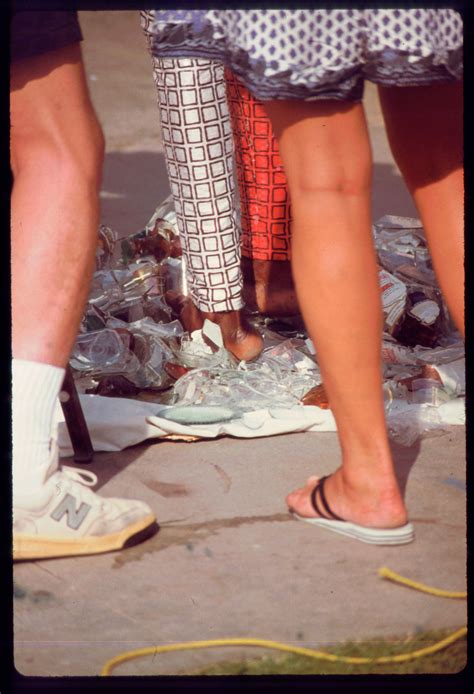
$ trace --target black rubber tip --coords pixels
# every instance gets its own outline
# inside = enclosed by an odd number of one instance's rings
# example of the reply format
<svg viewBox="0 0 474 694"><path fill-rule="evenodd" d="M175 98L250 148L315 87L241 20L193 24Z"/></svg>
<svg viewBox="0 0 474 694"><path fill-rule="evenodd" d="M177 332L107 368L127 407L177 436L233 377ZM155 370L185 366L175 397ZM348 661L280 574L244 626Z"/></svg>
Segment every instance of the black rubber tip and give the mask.
<svg viewBox="0 0 474 694"><path fill-rule="evenodd" d="M153 536L159 531L160 527L156 521L149 526L138 532L127 539L123 545L122 549L130 548L148 539Z"/></svg>

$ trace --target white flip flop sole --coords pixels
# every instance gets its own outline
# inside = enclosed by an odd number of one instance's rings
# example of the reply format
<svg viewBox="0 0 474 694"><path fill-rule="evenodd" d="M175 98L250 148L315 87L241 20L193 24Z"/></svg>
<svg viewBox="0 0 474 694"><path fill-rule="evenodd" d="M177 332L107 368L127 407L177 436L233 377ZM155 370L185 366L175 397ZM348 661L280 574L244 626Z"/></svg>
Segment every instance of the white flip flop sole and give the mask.
<svg viewBox="0 0 474 694"><path fill-rule="evenodd" d="M304 517L299 515L293 511L290 513L297 519L358 540L367 543L377 545L397 545L411 543L414 539L414 528L412 524L408 523L403 526L396 528L381 529L364 527L347 521L342 521L320 518L314 518Z"/></svg>

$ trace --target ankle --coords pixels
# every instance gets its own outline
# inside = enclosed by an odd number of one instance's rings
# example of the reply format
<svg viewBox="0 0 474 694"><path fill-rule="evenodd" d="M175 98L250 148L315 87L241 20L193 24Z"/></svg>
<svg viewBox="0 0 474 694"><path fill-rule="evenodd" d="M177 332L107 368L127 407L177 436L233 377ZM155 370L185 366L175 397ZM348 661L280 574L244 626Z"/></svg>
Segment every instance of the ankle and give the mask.
<svg viewBox="0 0 474 694"><path fill-rule="evenodd" d="M384 517L390 517L394 515L402 519L406 517L406 511L398 482L393 469L381 470L373 468L372 471L352 469L347 470L344 465L335 481L339 487L339 491L345 498L353 503Z"/></svg>
<svg viewBox="0 0 474 694"><path fill-rule="evenodd" d="M261 352L263 348L263 340L257 329L247 321L240 311L234 311L210 313L202 313L203 317L213 321L219 325L221 329L225 347L239 360L249 361L255 359Z"/></svg>
<svg viewBox="0 0 474 694"><path fill-rule="evenodd" d="M221 326L221 328L226 330L235 329L241 326L243 322L240 310L232 310L228 311L210 312L201 311L202 319L208 319Z"/></svg>
<svg viewBox="0 0 474 694"><path fill-rule="evenodd" d="M407 511L396 479L394 475L365 477L364 475L353 476L342 468L332 476L331 482L334 486L330 492L331 503L335 508L336 512L344 518L365 524L383 527L402 525L408 521Z"/></svg>
<svg viewBox="0 0 474 694"><path fill-rule="evenodd" d="M374 470L370 472L362 470L348 472L343 466L340 473L339 482L345 493L351 497L370 496L388 500L393 499L397 499L401 496L397 479L393 470L384 472Z"/></svg>
<svg viewBox="0 0 474 694"><path fill-rule="evenodd" d="M232 310L234 311L212 312L202 312L202 318L211 320L220 326L224 339L235 340L239 341L251 336L260 336L255 327L243 316L240 310Z"/></svg>
<svg viewBox="0 0 474 694"><path fill-rule="evenodd" d="M344 467L350 474L353 470L359 475L365 471L372 476L377 475L385 476L393 471L393 462L392 455L385 428L373 426L371 437L370 432L370 428L367 432L367 437L355 436L347 437L349 436L340 437L342 456ZM379 433L375 432L378 428Z"/></svg>

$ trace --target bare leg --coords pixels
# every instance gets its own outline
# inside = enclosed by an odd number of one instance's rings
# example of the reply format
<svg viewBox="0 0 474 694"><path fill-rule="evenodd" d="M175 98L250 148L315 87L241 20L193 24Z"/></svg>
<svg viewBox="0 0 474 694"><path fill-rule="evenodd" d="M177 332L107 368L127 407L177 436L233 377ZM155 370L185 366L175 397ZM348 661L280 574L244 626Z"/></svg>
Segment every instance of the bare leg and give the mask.
<svg viewBox="0 0 474 694"><path fill-rule="evenodd" d="M436 275L451 314L460 332L464 335L464 284L463 161L463 100L462 83L457 82L421 87L395 88L378 87L389 140L393 154L417 206L425 229Z"/></svg>
<svg viewBox="0 0 474 694"><path fill-rule="evenodd" d="M293 212L292 239L293 270L296 289L304 320L316 347L325 386L337 424L342 451L342 467L328 480L326 488L329 502L336 514L361 525L377 527L396 527L405 523L407 515L395 476L387 436L382 392L381 353L382 314L375 252L372 241L370 212L371 155L364 113L361 105L327 101L310 102L268 102L267 111L272 120L289 184ZM313 477L304 488L288 496L287 503L302 516L317 516L310 503L309 494L316 481Z"/></svg>
<svg viewBox="0 0 474 694"><path fill-rule="evenodd" d="M103 137L88 95L79 44L73 43L66 47L12 63L11 72L11 163L14 179L11 201L13 370L13 465L15 494L39 487L45 482L50 462L50 441L53 430L54 410L72 345L76 337L89 285L97 239L98 217L98 194L103 152Z"/></svg>
<svg viewBox="0 0 474 694"><path fill-rule="evenodd" d="M11 73L12 169L15 177L12 198L12 265L13 357L65 367L75 339L88 291L96 246L99 209L98 194L103 152L102 133L88 96L79 45L73 45L13 64Z"/></svg>
<svg viewBox="0 0 474 694"><path fill-rule="evenodd" d="M127 499L108 500L93 493L78 475L65 469L59 470L57 448L51 440L54 435L54 410L72 345L75 339L89 285L97 239L98 196L103 150L102 133L88 96L79 45L74 42L66 47L13 63L11 76L12 166L14 181L12 196L12 264L13 326L12 394L13 448L13 555L16 560L86 554L121 549L132 536L154 529L155 516L147 504ZM31 12L30 19L33 24L38 18ZM96 482L89 472L89 485ZM78 510L71 521L70 514Z"/></svg>

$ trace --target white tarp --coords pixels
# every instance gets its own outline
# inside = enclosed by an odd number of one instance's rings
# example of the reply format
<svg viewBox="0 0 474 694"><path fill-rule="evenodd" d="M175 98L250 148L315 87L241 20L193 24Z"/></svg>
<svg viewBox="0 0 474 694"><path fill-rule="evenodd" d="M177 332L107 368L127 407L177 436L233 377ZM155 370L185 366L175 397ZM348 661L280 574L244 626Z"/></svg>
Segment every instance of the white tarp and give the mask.
<svg viewBox="0 0 474 694"><path fill-rule="evenodd" d="M215 438L224 435L242 438L250 438L305 431L314 432L336 432L335 422L331 411L311 406L297 406L290 409L280 408L264 409L249 413L242 418L222 423L190 426L176 423L157 416L157 412L163 407L159 404L129 399L80 394L80 400L91 437L94 451L119 451L149 439L171 437ZM446 403L436 409L439 416L440 423L448 425L459 425L465 423L465 407L464 398L457 398ZM57 416L59 449L62 457L70 456L73 452L62 412L58 402ZM397 411L411 412L416 419L422 406L397 401Z"/></svg>

